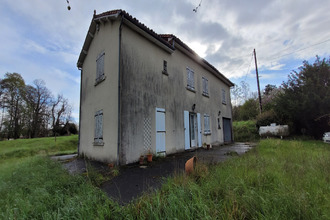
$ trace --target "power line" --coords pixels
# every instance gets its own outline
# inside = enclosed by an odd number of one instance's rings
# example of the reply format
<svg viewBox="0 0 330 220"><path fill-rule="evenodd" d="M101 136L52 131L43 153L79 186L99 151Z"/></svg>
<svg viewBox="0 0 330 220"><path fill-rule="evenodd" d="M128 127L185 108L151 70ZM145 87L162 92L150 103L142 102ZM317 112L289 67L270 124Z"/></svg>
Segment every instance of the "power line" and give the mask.
<svg viewBox="0 0 330 220"><path fill-rule="evenodd" d="M278 56L267 61L277 60L276 59L289 55L294 54L294 53L302 51L308 49L312 47L317 46L319 45L327 42L330 41L330 39L327 39L327 40L314 44L304 48L298 49L292 52Z"/></svg>
<svg viewBox="0 0 330 220"><path fill-rule="evenodd" d="M247 76L250 70L251 65L252 61L254 55L252 51L251 56L251 61L250 59L248 70L245 76L244 82L245 81L246 81Z"/></svg>

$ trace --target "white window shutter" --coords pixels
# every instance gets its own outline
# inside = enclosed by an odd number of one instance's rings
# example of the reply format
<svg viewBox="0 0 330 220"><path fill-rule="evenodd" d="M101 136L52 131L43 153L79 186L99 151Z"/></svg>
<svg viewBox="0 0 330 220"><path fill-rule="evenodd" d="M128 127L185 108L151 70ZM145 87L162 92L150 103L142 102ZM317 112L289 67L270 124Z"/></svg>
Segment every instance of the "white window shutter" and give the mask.
<svg viewBox="0 0 330 220"><path fill-rule="evenodd" d="M202 146L202 142L201 127L201 120L200 113L197 113L197 124L198 138L198 146L200 147Z"/></svg>
<svg viewBox="0 0 330 220"><path fill-rule="evenodd" d="M184 111L184 125L185 141L185 147L186 151L188 149L190 149L190 139L189 124L189 113L188 111Z"/></svg>

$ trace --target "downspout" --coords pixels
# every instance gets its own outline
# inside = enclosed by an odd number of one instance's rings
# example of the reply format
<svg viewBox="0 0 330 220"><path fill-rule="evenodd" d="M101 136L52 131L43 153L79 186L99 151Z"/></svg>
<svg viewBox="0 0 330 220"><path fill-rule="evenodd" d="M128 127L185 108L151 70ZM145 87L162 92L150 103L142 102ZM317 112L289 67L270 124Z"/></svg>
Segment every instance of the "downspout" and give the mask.
<svg viewBox="0 0 330 220"><path fill-rule="evenodd" d="M82 87L83 71L82 67L77 68L81 71L81 76L80 91L80 98L79 113L79 126L78 130L79 128L78 137L78 144L77 148L78 156L80 156L80 150L79 152L80 147L80 143L81 131L81 105L82 101L81 103L82 97Z"/></svg>
<svg viewBox="0 0 330 220"><path fill-rule="evenodd" d="M119 29L119 45L118 64L118 126L117 133L118 131L117 144L117 165L120 165L120 154L121 136L121 97L121 43L122 29L122 25L124 16L122 13Z"/></svg>

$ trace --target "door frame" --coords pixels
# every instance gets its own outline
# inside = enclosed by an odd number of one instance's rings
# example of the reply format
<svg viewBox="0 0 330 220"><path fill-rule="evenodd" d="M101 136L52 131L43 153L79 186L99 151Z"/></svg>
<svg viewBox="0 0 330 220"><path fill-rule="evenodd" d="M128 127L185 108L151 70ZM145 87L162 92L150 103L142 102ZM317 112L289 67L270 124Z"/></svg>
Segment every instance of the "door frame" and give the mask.
<svg viewBox="0 0 330 220"><path fill-rule="evenodd" d="M201 147L202 145L201 124L201 120L200 113L185 111L184 112L184 121L185 145L185 150L188 150L192 148L193 147ZM193 116L194 119L192 120L195 120L193 127L195 131L194 132L195 140L192 140L191 133L191 128L192 124L191 120L191 116ZM195 141L195 143L194 143L191 141Z"/></svg>

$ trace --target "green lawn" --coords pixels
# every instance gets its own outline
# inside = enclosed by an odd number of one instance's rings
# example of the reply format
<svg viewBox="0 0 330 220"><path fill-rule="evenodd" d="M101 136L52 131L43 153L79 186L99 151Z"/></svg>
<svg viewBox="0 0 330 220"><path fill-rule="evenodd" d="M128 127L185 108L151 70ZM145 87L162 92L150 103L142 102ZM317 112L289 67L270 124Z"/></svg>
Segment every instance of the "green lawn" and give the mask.
<svg viewBox="0 0 330 220"><path fill-rule="evenodd" d="M73 153L77 151L78 141L78 135L73 135L69 136L56 137L56 143L54 137L44 138L25 139L21 139L6 141L0 141L0 159L18 158L43 154L44 155L51 155L61 153Z"/></svg>
<svg viewBox="0 0 330 220"><path fill-rule="evenodd" d="M150 195L145 195L128 205L123 207L107 198L103 192L96 188L85 178L79 175L71 176L61 168L59 163L51 161L46 156L12 157L7 157L0 164L0 219L165 219L308 219L330 219L330 145L317 141L293 141L273 139L261 140L257 147L243 156L234 158L218 165L210 167L200 164L196 172L191 176L180 175L169 179L162 189Z"/></svg>

